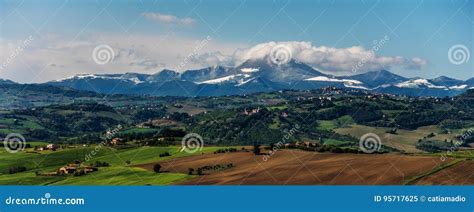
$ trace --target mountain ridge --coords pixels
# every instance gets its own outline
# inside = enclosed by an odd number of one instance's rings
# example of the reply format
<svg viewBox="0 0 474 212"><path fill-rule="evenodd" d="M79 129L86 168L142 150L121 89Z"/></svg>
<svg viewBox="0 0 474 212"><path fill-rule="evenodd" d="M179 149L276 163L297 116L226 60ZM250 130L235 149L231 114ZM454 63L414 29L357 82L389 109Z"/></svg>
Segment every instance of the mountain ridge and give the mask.
<svg viewBox="0 0 474 212"><path fill-rule="evenodd" d="M46 82L45 84L68 87L80 90L92 91L105 94L127 94L161 96L212 96L248 94L258 92L267 92L285 89L315 89L328 86L353 89L373 90L377 92L418 96L432 95L437 96L451 96L459 94L466 90L474 87L474 78L464 81L444 76L440 76L433 79L415 78L409 78L398 75L386 70L379 70L347 76L335 76L324 73L302 62L291 60L284 64L275 64L267 59L255 59L246 61L235 67L213 66L200 69L187 70L182 73L167 69L158 72L154 74L143 74L130 72L123 74L86 74L78 75L61 80Z"/></svg>

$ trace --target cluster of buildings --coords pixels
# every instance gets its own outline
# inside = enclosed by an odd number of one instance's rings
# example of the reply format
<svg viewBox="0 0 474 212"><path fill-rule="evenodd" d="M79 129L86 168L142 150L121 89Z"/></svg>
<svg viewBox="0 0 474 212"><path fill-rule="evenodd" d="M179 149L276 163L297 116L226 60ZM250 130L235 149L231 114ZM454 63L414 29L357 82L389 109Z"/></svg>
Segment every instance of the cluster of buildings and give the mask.
<svg viewBox="0 0 474 212"><path fill-rule="evenodd" d="M307 141L299 142L298 140L296 143L295 141L295 146L298 147L317 147L318 145L318 143Z"/></svg>
<svg viewBox="0 0 474 212"><path fill-rule="evenodd" d="M75 161L77 162L67 164L67 165L60 168L58 170L56 173L60 175L72 174L81 173L81 174L85 174L96 171L99 169L97 168L92 166L88 166L82 165L83 164L79 161Z"/></svg>
<svg viewBox="0 0 474 212"><path fill-rule="evenodd" d="M49 150L54 151L59 148L58 147L56 144L48 144L45 146L35 146L34 150L36 151L40 151Z"/></svg>
<svg viewBox="0 0 474 212"><path fill-rule="evenodd" d="M247 108L245 108L243 113L241 114L246 115L252 115L257 113L260 112L260 107L250 110L247 110Z"/></svg>
<svg viewBox="0 0 474 212"><path fill-rule="evenodd" d="M304 147L318 147L319 145L319 143L307 141L302 142L298 141L294 143L285 143L284 146L285 148L289 148Z"/></svg>
<svg viewBox="0 0 474 212"><path fill-rule="evenodd" d="M85 165L83 165L81 161L75 161L71 163L70 163L65 166L59 168L57 171L53 172L38 174L40 175L45 176L49 176L68 175L82 175L87 174L91 172L98 171L98 168L96 167Z"/></svg>

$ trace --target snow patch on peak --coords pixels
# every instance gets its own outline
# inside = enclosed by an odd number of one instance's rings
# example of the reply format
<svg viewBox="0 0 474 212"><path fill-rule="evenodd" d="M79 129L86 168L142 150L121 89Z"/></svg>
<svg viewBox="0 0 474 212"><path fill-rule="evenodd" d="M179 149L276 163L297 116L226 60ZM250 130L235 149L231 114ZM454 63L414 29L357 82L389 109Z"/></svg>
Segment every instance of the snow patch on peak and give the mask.
<svg viewBox="0 0 474 212"><path fill-rule="evenodd" d="M127 78L125 74L124 75L116 76L101 75L89 74L77 74L77 75L65 78L61 80L55 80L55 82L60 82L69 80L73 80L94 79L100 79L119 80L124 80L129 81L135 84L139 84L144 82L137 77L133 77Z"/></svg>
<svg viewBox="0 0 474 212"><path fill-rule="evenodd" d="M363 83L357 80L345 79L330 78L323 76L318 76L316 77L305 79L307 81L315 81L334 82L339 82L343 83L345 87L361 89L369 89L361 85L363 84Z"/></svg>
<svg viewBox="0 0 474 212"><path fill-rule="evenodd" d="M60 82L68 80L79 79L94 79L99 77L99 76L92 74L79 74L72 76L57 80L54 80L54 82Z"/></svg>
<svg viewBox="0 0 474 212"><path fill-rule="evenodd" d="M361 84L363 83L357 80L345 79L330 78L323 76L318 76L316 77L305 79L307 81L318 81L335 82L342 82L354 84Z"/></svg>
<svg viewBox="0 0 474 212"><path fill-rule="evenodd" d="M259 68L242 68L241 71L245 73L249 73L258 72L259 70Z"/></svg>
<svg viewBox="0 0 474 212"><path fill-rule="evenodd" d="M442 89L446 89L446 86L437 86L431 83L426 79L418 78L420 79L413 79L403 82L399 83L395 85L396 87L405 88L418 88L421 86L425 86L429 88Z"/></svg>
<svg viewBox="0 0 474 212"><path fill-rule="evenodd" d="M449 89L456 90L461 90L465 89L468 85L466 84L462 84L464 85L458 85L449 87Z"/></svg>
<svg viewBox="0 0 474 212"><path fill-rule="evenodd" d="M250 77L250 75L248 74L233 74L235 75L231 75L219 78L209 80L201 82L197 82L197 84L217 84L229 81L241 79L242 81L242 79Z"/></svg>
<svg viewBox="0 0 474 212"><path fill-rule="evenodd" d="M235 86L241 86L255 79L255 77L253 77L247 80L241 79L237 85Z"/></svg>
<svg viewBox="0 0 474 212"><path fill-rule="evenodd" d="M136 84L144 83L145 82L141 80L137 77L132 77L134 78L129 78L128 80Z"/></svg>

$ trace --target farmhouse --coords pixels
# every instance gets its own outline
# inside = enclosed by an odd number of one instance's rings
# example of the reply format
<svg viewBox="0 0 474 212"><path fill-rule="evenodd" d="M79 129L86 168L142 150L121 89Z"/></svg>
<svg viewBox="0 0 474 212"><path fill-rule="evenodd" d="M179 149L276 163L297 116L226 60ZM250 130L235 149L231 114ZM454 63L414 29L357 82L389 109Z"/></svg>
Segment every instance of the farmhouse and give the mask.
<svg viewBox="0 0 474 212"><path fill-rule="evenodd" d="M112 145L118 145L123 144L123 143L122 139L118 138L113 138L111 142L109 143Z"/></svg>
<svg viewBox="0 0 474 212"><path fill-rule="evenodd" d="M46 147L46 149L50 150L54 150L53 151L57 149L57 146L54 144L48 144Z"/></svg>
<svg viewBox="0 0 474 212"><path fill-rule="evenodd" d="M299 142L299 141L295 143L295 146L299 147L297 146L309 147L313 147L317 146L315 143L307 141L303 142Z"/></svg>
<svg viewBox="0 0 474 212"><path fill-rule="evenodd" d="M78 167L72 166L68 166L70 165L59 168L58 173L59 174L72 174L76 172L77 168Z"/></svg>
<svg viewBox="0 0 474 212"><path fill-rule="evenodd" d="M84 166L79 163L75 162L76 163L71 163L66 166L62 167L58 169L57 174L74 174L77 172L81 172L84 174L88 174L86 173L97 171L98 169L98 168L91 166Z"/></svg>

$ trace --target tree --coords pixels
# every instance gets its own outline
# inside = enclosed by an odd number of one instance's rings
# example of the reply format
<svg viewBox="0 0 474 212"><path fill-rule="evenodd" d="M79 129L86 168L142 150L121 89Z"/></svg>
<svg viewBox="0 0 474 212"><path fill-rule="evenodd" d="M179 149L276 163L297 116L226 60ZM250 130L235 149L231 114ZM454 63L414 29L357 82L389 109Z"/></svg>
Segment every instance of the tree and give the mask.
<svg viewBox="0 0 474 212"><path fill-rule="evenodd" d="M159 173L162 166L159 164L155 164L153 167L153 169L155 173Z"/></svg>
<svg viewBox="0 0 474 212"><path fill-rule="evenodd" d="M12 166L14 167L10 167L9 170L9 174L13 174L26 171L27 169L26 167L22 166Z"/></svg>
<svg viewBox="0 0 474 212"><path fill-rule="evenodd" d="M188 175L193 175L194 169L192 168L188 168Z"/></svg>
<svg viewBox="0 0 474 212"><path fill-rule="evenodd" d="M393 134L397 134L397 128L392 128L392 129L385 131L388 133Z"/></svg>
<svg viewBox="0 0 474 212"><path fill-rule="evenodd" d="M260 153L260 145L258 144L254 144L253 149L253 151L255 155L259 155Z"/></svg>
<svg viewBox="0 0 474 212"><path fill-rule="evenodd" d="M275 144L274 143L270 143L269 147L270 151L273 151L273 149L275 146Z"/></svg>

